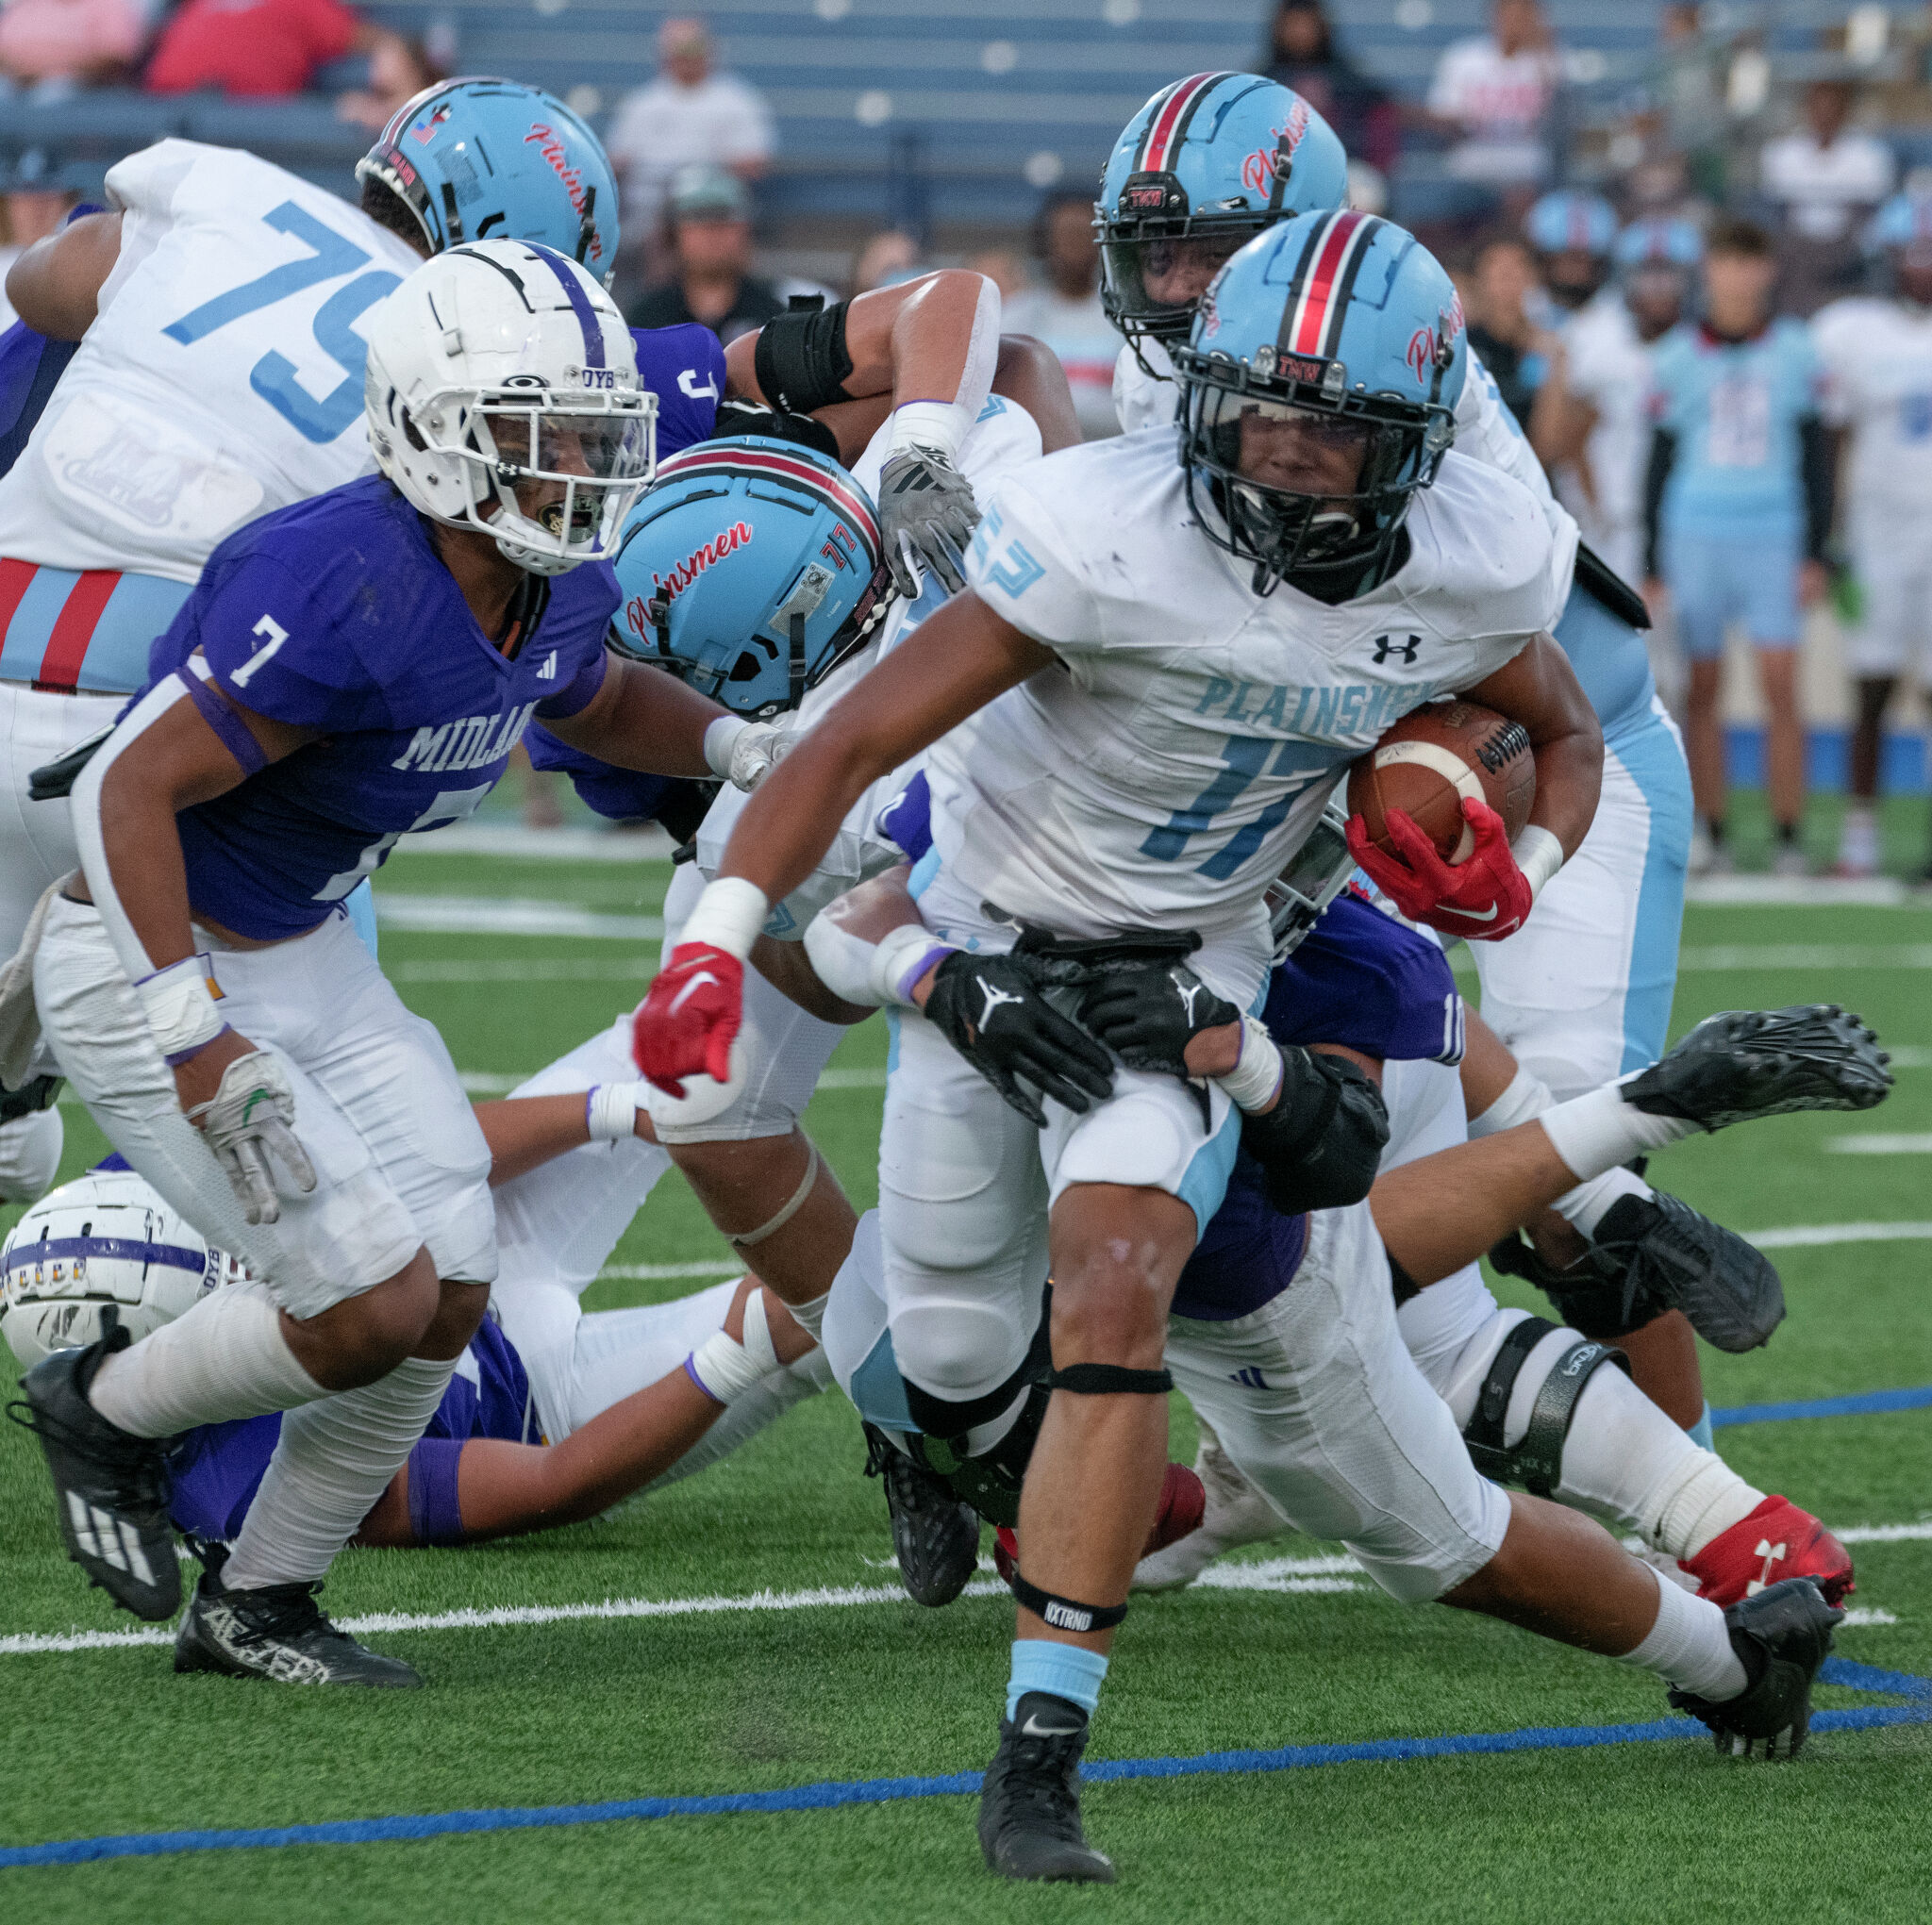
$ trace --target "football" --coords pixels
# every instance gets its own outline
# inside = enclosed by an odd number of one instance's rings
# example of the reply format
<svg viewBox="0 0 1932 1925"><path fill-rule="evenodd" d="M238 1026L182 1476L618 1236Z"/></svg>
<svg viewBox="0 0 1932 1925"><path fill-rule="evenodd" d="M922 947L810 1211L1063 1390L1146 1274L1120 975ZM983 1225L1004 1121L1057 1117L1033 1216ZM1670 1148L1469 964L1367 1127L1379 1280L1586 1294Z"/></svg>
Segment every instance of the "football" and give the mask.
<svg viewBox="0 0 1932 1925"><path fill-rule="evenodd" d="M1474 835L1459 809L1464 798L1482 800L1499 814L1512 841L1526 822L1535 797L1535 766L1529 738L1523 725L1480 704L1453 700L1426 705L1391 726L1372 750L1352 764L1347 788L1348 811L1363 818L1371 842L1391 855L1399 853L1386 836L1385 811L1393 808L1406 812L1433 841L1440 855L1452 864L1465 860L1474 850Z"/></svg>

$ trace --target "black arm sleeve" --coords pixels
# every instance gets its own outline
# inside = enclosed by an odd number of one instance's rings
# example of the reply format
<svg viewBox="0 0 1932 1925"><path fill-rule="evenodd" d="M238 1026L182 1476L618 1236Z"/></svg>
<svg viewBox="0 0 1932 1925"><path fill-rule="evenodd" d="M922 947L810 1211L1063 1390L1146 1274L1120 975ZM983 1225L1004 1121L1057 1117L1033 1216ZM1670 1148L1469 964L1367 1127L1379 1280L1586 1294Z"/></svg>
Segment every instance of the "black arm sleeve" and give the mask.
<svg viewBox="0 0 1932 1925"><path fill-rule="evenodd" d="M1379 1090L1365 1073L1346 1059L1291 1046L1282 1049L1285 1076L1280 1097L1272 1111L1244 1118L1241 1145L1261 1164L1269 1203L1285 1214L1347 1206L1367 1197L1390 1136L1388 1114Z"/></svg>
<svg viewBox="0 0 1932 1925"><path fill-rule="evenodd" d="M1645 570L1647 577L1655 579L1660 575L1658 534L1661 504L1676 453L1676 437L1674 431L1657 427L1653 432L1644 492Z"/></svg>
<svg viewBox="0 0 1932 1925"><path fill-rule="evenodd" d="M754 370L760 390L772 407L792 413L808 414L834 402L853 400L842 385L855 367L846 347L847 302L826 307L797 307L763 324L754 349Z"/></svg>
<svg viewBox="0 0 1932 1925"><path fill-rule="evenodd" d="M1805 415L1798 422L1801 443L1801 462L1806 508L1806 556L1808 560L1824 562L1835 520L1838 434L1817 415Z"/></svg>

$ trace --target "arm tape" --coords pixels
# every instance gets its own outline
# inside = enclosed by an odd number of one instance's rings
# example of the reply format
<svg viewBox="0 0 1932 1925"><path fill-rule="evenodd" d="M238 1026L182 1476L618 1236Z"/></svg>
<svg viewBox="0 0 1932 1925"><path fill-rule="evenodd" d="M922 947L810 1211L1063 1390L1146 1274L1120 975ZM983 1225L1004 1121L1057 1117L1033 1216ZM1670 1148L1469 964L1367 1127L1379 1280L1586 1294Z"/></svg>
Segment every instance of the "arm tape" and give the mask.
<svg viewBox="0 0 1932 1925"><path fill-rule="evenodd" d="M773 407L807 415L831 403L853 400L842 385L855 367L846 346L846 324L849 302L816 310L792 310L763 324L754 349L754 369L759 389Z"/></svg>
<svg viewBox="0 0 1932 1925"><path fill-rule="evenodd" d="M1052 1371L1045 1380L1050 1388L1084 1395L1164 1395L1174 1387L1170 1370L1138 1370L1099 1363L1081 1363Z"/></svg>
<svg viewBox="0 0 1932 1925"><path fill-rule="evenodd" d="M1367 1196L1389 1137L1388 1114L1379 1090L1365 1073L1343 1058L1291 1048L1282 1051L1286 1079L1275 1107L1262 1115L1247 1115L1242 1125L1242 1143L1262 1166L1267 1195L1273 1207L1286 1214L1349 1205Z"/></svg>
<svg viewBox="0 0 1932 1925"><path fill-rule="evenodd" d="M1116 1605L1092 1605L1065 1599L1040 1589L1024 1578L1016 1568L1008 1581L1018 1605L1039 1617L1052 1628L1077 1633L1087 1633L1112 1628L1124 1619L1128 1607L1125 1602Z"/></svg>

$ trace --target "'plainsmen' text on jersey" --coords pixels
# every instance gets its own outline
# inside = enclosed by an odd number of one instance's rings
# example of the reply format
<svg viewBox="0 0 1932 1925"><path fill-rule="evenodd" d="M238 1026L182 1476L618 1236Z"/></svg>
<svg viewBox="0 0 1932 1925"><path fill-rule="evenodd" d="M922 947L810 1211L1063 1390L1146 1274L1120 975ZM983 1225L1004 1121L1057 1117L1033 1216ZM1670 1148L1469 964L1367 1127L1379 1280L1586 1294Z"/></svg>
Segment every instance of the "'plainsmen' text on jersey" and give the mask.
<svg viewBox="0 0 1932 1925"><path fill-rule="evenodd" d="M1409 709L1485 680L1555 621L1560 603L1550 526L1534 496L1506 476L1452 453L1407 516L1409 557L1386 584L1336 608L1283 584L1264 599L1250 588L1251 566L1215 547L1192 521L1170 428L1059 452L1007 479L994 492L969 556L968 583L996 614L1054 651L1059 661L997 700L927 751L934 841L952 888L1020 920L1075 936L1190 927L1208 937L1247 926L1263 886L1309 831L1342 767Z"/></svg>

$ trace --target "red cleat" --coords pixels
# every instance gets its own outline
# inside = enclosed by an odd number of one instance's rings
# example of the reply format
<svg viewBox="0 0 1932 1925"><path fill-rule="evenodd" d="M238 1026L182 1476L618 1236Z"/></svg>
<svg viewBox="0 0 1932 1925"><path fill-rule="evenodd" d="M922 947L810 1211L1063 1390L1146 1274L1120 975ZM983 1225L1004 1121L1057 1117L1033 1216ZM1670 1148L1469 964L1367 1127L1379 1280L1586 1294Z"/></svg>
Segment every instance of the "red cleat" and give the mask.
<svg viewBox="0 0 1932 1925"><path fill-rule="evenodd" d="M1206 1507L1206 1489L1197 1474L1188 1467L1172 1461L1166 1468L1157 1516L1141 1556L1149 1555L1191 1535L1200 1527ZM1002 1525L995 1530L993 1557L996 1572L1003 1582L1009 1583L1018 1560L1018 1538L1012 1528Z"/></svg>
<svg viewBox="0 0 1932 1925"><path fill-rule="evenodd" d="M1699 1595L1724 1609L1787 1578L1807 1577L1814 1581L1829 1604L1836 1606L1855 1589L1853 1561L1845 1548L1819 1520L1780 1495L1771 1495L1743 1519L1713 1539L1696 1558L1680 1561L1680 1568L1699 1581Z"/></svg>

